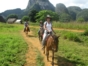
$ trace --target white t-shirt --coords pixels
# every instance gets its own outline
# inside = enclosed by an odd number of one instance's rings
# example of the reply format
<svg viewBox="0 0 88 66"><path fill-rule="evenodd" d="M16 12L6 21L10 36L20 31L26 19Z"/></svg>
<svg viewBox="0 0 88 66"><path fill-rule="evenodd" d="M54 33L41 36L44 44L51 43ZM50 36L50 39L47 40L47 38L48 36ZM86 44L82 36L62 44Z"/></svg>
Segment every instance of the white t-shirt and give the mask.
<svg viewBox="0 0 88 66"><path fill-rule="evenodd" d="M47 22L48 21L44 22L44 25L46 25L46 28L50 31L52 31L52 24ZM45 30L44 33L47 33L47 30Z"/></svg>

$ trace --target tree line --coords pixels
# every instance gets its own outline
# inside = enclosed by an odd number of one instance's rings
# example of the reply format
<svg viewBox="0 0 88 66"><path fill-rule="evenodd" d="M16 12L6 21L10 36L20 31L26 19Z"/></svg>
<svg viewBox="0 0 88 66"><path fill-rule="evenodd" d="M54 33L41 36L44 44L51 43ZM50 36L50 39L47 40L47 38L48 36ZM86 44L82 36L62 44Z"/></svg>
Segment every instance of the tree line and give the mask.
<svg viewBox="0 0 88 66"><path fill-rule="evenodd" d="M31 10L27 16L23 16L22 18L23 22L24 20L28 20L32 22L38 22L42 20L43 21L45 21L46 17L46 15L50 14L49 15L51 16L52 20L58 22L58 21L61 22L69 22L73 21L82 22L87 22L88 20L88 9L82 9L79 7L75 6L71 6L67 8L64 4L60 3L56 5L55 12L50 10L43 10L39 11L35 10ZM12 14L8 16L7 19L10 18L17 18L19 17L15 14Z"/></svg>

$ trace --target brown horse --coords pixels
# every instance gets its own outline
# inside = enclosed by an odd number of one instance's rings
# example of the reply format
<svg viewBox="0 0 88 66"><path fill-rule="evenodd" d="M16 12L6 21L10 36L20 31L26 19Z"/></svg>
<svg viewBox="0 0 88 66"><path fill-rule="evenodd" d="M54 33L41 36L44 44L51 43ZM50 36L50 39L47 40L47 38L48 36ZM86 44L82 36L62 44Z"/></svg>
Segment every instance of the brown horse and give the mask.
<svg viewBox="0 0 88 66"><path fill-rule="evenodd" d="M43 37L44 30L43 27L41 27L38 35L39 36L39 40L42 41Z"/></svg>
<svg viewBox="0 0 88 66"><path fill-rule="evenodd" d="M49 52L51 49L52 53L52 66L54 66L54 52L57 52L58 50L58 45L59 39L58 41L59 36L53 35L49 35L47 38L47 39L44 49L44 54L45 52L45 47L46 49L47 61L49 61Z"/></svg>
<svg viewBox="0 0 88 66"><path fill-rule="evenodd" d="M28 26L24 29L25 34L28 36L28 32L30 32L30 30Z"/></svg>

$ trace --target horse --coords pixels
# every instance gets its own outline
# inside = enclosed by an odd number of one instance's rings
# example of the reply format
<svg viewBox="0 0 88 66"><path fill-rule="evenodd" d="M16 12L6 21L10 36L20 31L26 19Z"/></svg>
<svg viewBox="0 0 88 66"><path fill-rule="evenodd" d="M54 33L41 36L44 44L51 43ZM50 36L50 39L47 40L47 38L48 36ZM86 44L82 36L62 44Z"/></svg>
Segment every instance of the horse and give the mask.
<svg viewBox="0 0 88 66"><path fill-rule="evenodd" d="M28 35L28 32L30 32L30 30L28 26L24 29L25 34Z"/></svg>
<svg viewBox="0 0 88 66"><path fill-rule="evenodd" d="M47 60L48 62L49 60L49 52L51 49L52 53L52 66L54 66L54 52L57 52L58 50L58 44L59 40L58 40L60 36L53 35L49 35L46 39L45 45L44 48L44 55L46 51ZM46 50L45 49L46 47Z"/></svg>
<svg viewBox="0 0 88 66"><path fill-rule="evenodd" d="M43 37L44 30L43 27L41 27L39 33L38 34L40 42L42 41Z"/></svg>

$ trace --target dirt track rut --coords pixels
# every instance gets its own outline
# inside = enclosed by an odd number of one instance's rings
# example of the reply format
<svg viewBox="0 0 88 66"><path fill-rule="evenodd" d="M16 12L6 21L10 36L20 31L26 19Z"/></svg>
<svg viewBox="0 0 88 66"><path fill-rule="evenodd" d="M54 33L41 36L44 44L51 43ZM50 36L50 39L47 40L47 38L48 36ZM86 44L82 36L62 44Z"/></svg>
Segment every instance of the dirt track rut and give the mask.
<svg viewBox="0 0 88 66"><path fill-rule="evenodd" d="M35 59L36 57L35 57L35 52L32 51L36 48L39 50L42 56L44 57L44 63L45 63L45 66L53 66L51 65L51 54L49 59L50 59L50 62L49 62L46 60L46 55L45 54L43 54L43 52L41 48L43 47L41 45L39 41L38 38L33 35L33 33L31 32L29 33L29 36L26 36L24 32L21 32L22 36L23 36L28 45L29 46L28 53L26 54L26 63L25 66L30 66L30 62L31 64L36 64L36 59ZM31 50L30 50L30 42L32 44L32 47ZM54 65L54 66L57 66L57 65ZM30 59L29 57L31 57ZM31 52L30 51L31 51ZM55 62L56 63L56 62Z"/></svg>

